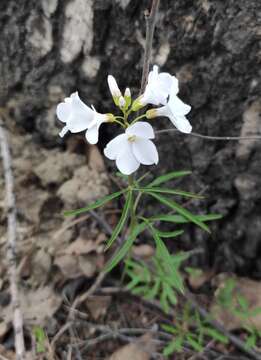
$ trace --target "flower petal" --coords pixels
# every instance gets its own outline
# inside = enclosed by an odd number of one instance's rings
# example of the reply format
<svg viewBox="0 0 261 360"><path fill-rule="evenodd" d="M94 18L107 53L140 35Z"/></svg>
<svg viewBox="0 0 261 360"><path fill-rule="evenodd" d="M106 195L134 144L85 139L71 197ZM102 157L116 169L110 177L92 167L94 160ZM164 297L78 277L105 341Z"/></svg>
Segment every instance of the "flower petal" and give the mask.
<svg viewBox="0 0 261 360"><path fill-rule="evenodd" d="M190 133L192 131L192 127L190 123L185 116L173 116L169 118L171 121L178 130L184 133Z"/></svg>
<svg viewBox="0 0 261 360"><path fill-rule="evenodd" d="M115 160L124 148L128 146L128 138L126 134L125 133L117 136L108 143L105 148L104 151L105 156L111 160Z"/></svg>
<svg viewBox="0 0 261 360"><path fill-rule="evenodd" d="M158 152L155 145L151 140L144 139L140 139L138 140L133 142L132 145L132 149L134 154L136 158L140 163L144 165L148 165L157 164L159 160Z"/></svg>
<svg viewBox="0 0 261 360"><path fill-rule="evenodd" d="M150 139L155 138L155 135L152 127L149 123L145 122L136 122L136 123L130 126L126 129L126 134L130 135L134 135L138 137L146 139Z"/></svg>
<svg viewBox="0 0 261 360"><path fill-rule="evenodd" d="M95 113L91 108L84 104L80 98L79 99L78 93L75 93L71 95L72 102L70 103L71 109L71 115L69 119L67 121L67 125L71 132L73 133L80 132L88 128L88 127L92 121Z"/></svg>
<svg viewBox="0 0 261 360"><path fill-rule="evenodd" d="M61 102L63 103L59 103L56 109L56 114L59 120L65 123L67 122L70 116L71 112L71 105L69 103Z"/></svg>
<svg viewBox="0 0 261 360"><path fill-rule="evenodd" d="M186 115L190 112L191 108L192 107L186 104L175 95L173 95L171 94L168 104L171 109L172 113L176 116L181 116Z"/></svg>
<svg viewBox="0 0 261 360"><path fill-rule="evenodd" d="M118 97L122 96L121 92L119 88L116 80L112 75L108 75L107 80L110 91L113 97Z"/></svg>
<svg viewBox="0 0 261 360"><path fill-rule="evenodd" d="M124 175L129 175L136 171L139 168L140 164L135 157L132 152L131 144L127 141L127 146L121 152L119 156L117 156L116 161L116 165L121 173L126 174Z"/></svg>
<svg viewBox="0 0 261 360"><path fill-rule="evenodd" d="M96 112L95 112L94 116L94 120L92 122L90 126L86 132L85 137L86 135L86 140L91 144L96 144L98 141L99 133L99 129L102 123L106 122L107 120L107 116L104 114L100 114Z"/></svg>

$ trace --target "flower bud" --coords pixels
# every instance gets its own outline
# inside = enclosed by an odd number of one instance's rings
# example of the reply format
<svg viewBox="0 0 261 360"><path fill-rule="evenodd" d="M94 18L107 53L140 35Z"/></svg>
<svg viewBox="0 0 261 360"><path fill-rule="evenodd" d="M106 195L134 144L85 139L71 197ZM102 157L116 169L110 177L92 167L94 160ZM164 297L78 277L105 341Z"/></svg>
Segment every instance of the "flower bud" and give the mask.
<svg viewBox="0 0 261 360"><path fill-rule="evenodd" d="M107 118L107 122L114 122L115 117L114 116L112 113L108 113L106 114Z"/></svg>
<svg viewBox="0 0 261 360"><path fill-rule="evenodd" d="M125 90L124 97L126 98L130 98L131 96L131 92L129 88L126 88Z"/></svg>
<svg viewBox="0 0 261 360"><path fill-rule="evenodd" d="M147 119L151 119L156 117L158 116L157 113L157 109L151 109L147 111L146 114Z"/></svg>
<svg viewBox="0 0 261 360"><path fill-rule="evenodd" d="M124 96L120 96L118 100L119 106L120 108L124 108L126 104L126 102L124 98L122 97Z"/></svg>
<svg viewBox="0 0 261 360"><path fill-rule="evenodd" d="M124 98L126 103L125 108L128 109L131 103L131 92L129 88L126 88L124 94Z"/></svg>
<svg viewBox="0 0 261 360"><path fill-rule="evenodd" d="M122 95L120 90L117 84L116 80L112 75L108 75L107 82L108 80L108 85L114 101L116 105L117 107L119 103L119 99Z"/></svg>
<svg viewBox="0 0 261 360"><path fill-rule="evenodd" d="M136 112L137 111L139 110L147 104L142 104L140 100L141 100L141 96L139 97L133 102L132 107L132 111Z"/></svg>

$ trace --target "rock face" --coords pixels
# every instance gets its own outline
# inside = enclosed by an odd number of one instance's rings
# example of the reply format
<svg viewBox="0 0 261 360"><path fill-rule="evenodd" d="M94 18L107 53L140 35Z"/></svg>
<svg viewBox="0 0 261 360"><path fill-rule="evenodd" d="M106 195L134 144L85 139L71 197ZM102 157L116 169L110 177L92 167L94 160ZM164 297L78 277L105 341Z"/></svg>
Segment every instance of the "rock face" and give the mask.
<svg viewBox="0 0 261 360"><path fill-rule="evenodd" d="M15 121L17 125L32 133L35 139L44 147L57 147L59 142L56 137L55 106L60 99L78 89L84 101L103 112L112 111L112 103L105 79L108 73L114 74L123 90L128 85L136 95L140 81L145 32L143 14L150 1L140 0L41 0L10 0L0 3L1 42L0 47L1 58L0 63L0 105ZM216 136L261 135L261 70L260 66L261 50L261 4L259 0L200 0L176 1L166 0L161 3L155 36L152 62L157 63L165 70L177 75L180 80L181 98L193 107L190 118L195 132ZM207 201L195 205L196 210L201 212L210 211L220 212L225 215L223 220L213 227L214 237L206 239L196 232L193 237L193 244L205 242L210 258L203 260L211 264L215 263L225 270L247 271L261 277L260 255L261 251L261 141L213 141L171 133L157 138L161 160L156 173L178 169L192 169L195 175L185 183L187 187L197 191L206 189ZM105 144L111 136L110 130L105 127L100 143ZM158 128L170 127L168 119L158 121Z"/></svg>

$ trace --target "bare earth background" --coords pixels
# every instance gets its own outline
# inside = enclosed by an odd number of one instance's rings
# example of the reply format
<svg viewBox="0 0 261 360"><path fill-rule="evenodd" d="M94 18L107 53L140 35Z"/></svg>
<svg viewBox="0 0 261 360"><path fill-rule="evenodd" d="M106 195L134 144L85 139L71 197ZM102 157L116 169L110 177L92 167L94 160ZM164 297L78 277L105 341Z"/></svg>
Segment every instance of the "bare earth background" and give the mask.
<svg viewBox="0 0 261 360"><path fill-rule="evenodd" d="M63 287L67 280L84 277L91 278L104 264L104 255L99 246L105 239L93 222L72 226L72 219L64 220L61 210L75 208L106 194L112 190L108 172L114 164L104 161L99 152L112 137L114 127L102 127L100 148L87 146L81 136L68 136L64 141L57 137L60 127L54 113L57 103L76 89L87 104L93 104L99 112L112 112L113 107L106 81L107 74L114 74L123 90L128 85L137 96L140 83L145 32L144 11L151 2L140 0L19 0L0 1L0 112L9 132L12 150L18 207L20 271L27 294L25 307L33 309L32 304L50 299L54 302L45 308L51 313L45 314L36 310L28 315L29 319L50 316L59 308L62 299L54 297L53 287ZM189 117L194 131L207 135L220 136L261 135L261 4L259 0L162 0L155 34L152 63L156 63L164 70L176 75L180 80L181 98L193 107ZM206 201L192 203L191 209L201 213L216 212L223 214L225 218L212 226L213 234L211 239L192 227L183 239L186 248L202 247L205 252L194 259L195 264L207 268L212 265L219 271L230 271L261 279L261 141L212 141L174 133L157 137L160 156L159 166L152 171L157 174L167 171L184 169L193 171L192 177L187 178L182 188L206 194ZM5 279L5 224L3 180L1 167L0 188L0 276ZM8 303L8 294L4 289L4 280L0 280L0 307ZM154 123L158 129L171 128L171 123L165 118ZM7 330L7 320L2 325L2 336L6 336ZM11 316L5 308L6 317Z"/></svg>

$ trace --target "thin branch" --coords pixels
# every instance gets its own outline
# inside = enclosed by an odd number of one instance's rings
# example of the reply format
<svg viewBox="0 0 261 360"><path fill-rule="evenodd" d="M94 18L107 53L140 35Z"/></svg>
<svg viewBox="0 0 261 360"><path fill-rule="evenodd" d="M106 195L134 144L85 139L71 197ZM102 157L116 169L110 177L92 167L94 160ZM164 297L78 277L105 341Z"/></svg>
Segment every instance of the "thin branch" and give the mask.
<svg viewBox="0 0 261 360"><path fill-rule="evenodd" d="M16 207L14 191L14 180L11 165L11 156L6 133L3 125L0 121L0 141L1 153L3 164L5 183L8 222L7 247L8 269L10 285L11 297L13 312L13 325L15 338L16 360L25 360L25 348L23 332L23 320L20 306L18 286L16 260L16 241L17 235L16 212Z"/></svg>
<svg viewBox="0 0 261 360"><path fill-rule="evenodd" d="M157 18L157 14L159 6L160 0L152 0L152 3L150 12L149 13L147 9L145 12L146 30L146 39L144 56L143 65L142 78L140 90L140 95L144 92L146 85L148 76L151 57L153 39L156 22Z"/></svg>
<svg viewBox="0 0 261 360"><path fill-rule="evenodd" d="M205 135L198 133L192 132L184 135L188 136L192 136L208 140L226 141L251 140L261 140L261 136L257 135L251 136L224 136L218 137L220 136L213 136ZM180 135L181 134L185 134L174 128L169 128L171 129L167 129L155 131L156 134L159 135L163 134L167 134L171 132L174 132Z"/></svg>

